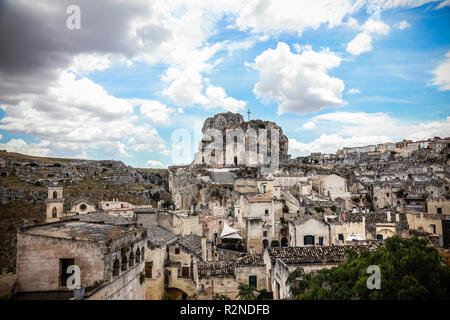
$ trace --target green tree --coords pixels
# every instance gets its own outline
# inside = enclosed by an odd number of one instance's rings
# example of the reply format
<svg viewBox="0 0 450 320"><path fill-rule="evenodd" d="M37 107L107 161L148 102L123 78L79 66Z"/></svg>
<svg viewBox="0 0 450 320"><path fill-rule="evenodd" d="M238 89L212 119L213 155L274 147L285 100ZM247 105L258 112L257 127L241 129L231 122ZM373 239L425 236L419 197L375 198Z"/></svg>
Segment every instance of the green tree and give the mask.
<svg viewBox="0 0 450 320"><path fill-rule="evenodd" d="M161 205L164 209L167 209L174 204L173 203L171 200L165 200Z"/></svg>
<svg viewBox="0 0 450 320"><path fill-rule="evenodd" d="M213 296L213 300L230 300L230 298L226 295L222 295L217 293Z"/></svg>
<svg viewBox="0 0 450 320"><path fill-rule="evenodd" d="M239 284L238 288L239 292L237 296L235 296L241 300L256 300L255 290L256 291L257 291L256 288L252 287L248 285L243 284Z"/></svg>
<svg viewBox="0 0 450 320"><path fill-rule="evenodd" d="M450 267L441 265L438 251L434 248L429 246L426 240L417 238L403 239L396 236L387 239L384 247L371 251L365 251L358 255L356 251L352 249L348 251L348 260L336 267L321 270L315 275L308 275L300 268L296 269L290 276L286 283L290 286L291 294L297 299L364 299L387 300L422 299L450 299ZM367 288L367 279L372 275L366 271L371 264L379 267L381 272L381 289L371 289Z"/></svg>
<svg viewBox="0 0 450 320"><path fill-rule="evenodd" d="M153 194L152 193L151 197L154 201L159 202L161 200L161 196L159 192L157 192Z"/></svg>

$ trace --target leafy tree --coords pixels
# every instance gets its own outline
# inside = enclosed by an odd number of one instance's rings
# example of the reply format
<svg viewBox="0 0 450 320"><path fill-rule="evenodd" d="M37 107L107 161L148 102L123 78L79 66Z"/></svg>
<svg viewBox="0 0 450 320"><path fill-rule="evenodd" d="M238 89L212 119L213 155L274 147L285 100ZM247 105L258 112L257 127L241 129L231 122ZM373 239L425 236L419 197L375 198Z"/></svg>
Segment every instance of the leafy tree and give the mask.
<svg viewBox="0 0 450 320"><path fill-rule="evenodd" d="M151 197L154 201L159 202L161 200L161 196L159 192L157 192L153 194L152 193Z"/></svg>
<svg viewBox="0 0 450 320"><path fill-rule="evenodd" d="M248 285L243 284L239 284L238 288L239 292L237 296L235 296L241 300L256 300L255 290L256 291L257 291L256 288L252 287Z"/></svg>
<svg viewBox="0 0 450 320"><path fill-rule="evenodd" d="M226 295L222 295L217 293L213 296L213 300L230 300L230 298Z"/></svg>
<svg viewBox="0 0 450 320"><path fill-rule="evenodd" d="M297 268L289 277L286 284L290 285L291 294L297 299L368 299L383 300L426 299L450 299L450 267L441 265L438 251L434 248L429 246L426 240L417 238L403 239L397 236L386 239L384 247L371 251L364 251L358 256L357 252L352 249L348 251L348 260L330 269L323 269L314 275L305 274L302 268ZM366 271L371 264L379 266L381 273L381 288L370 290L367 286L367 279L372 275Z"/></svg>
<svg viewBox="0 0 450 320"><path fill-rule="evenodd" d="M161 205L164 209L167 209L174 204L173 203L171 200L165 200Z"/></svg>
<svg viewBox="0 0 450 320"><path fill-rule="evenodd" d="M266 289L258 290L255 287L243 284L240 284L238 287L239 292L237 296L235 296L241 300L267 300L268 292Z"/></svg>

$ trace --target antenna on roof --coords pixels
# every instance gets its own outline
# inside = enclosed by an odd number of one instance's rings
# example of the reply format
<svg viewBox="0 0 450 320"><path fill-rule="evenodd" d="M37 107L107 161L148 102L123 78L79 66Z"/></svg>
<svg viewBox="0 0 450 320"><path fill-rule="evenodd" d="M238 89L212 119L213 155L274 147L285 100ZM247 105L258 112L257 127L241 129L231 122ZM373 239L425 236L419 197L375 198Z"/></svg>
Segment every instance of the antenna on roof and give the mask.
<svg viewBox="0 0 450 320"><path fill-rule="evenodd" d="M247 112L248 116L248 121L250 121L250 115L251 113L249 109L248 110Z"/></svg>

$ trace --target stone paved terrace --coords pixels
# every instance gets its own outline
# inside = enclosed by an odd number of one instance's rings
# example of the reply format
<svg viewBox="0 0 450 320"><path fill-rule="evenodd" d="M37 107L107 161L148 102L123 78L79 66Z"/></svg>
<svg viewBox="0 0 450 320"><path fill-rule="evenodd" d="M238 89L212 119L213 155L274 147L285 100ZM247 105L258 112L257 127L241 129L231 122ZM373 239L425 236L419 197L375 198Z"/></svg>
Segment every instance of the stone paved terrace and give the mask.
<svg viewBox="0 0 450 320"><path fill-rule="evenodd" d="M25 228L21 229L21 233L25 234L67 239L93 241L100 242L104 242L138 230L135 226L119 226L100 223L96 223L76 221L69 221L65 222L61 222Z"/></svg>

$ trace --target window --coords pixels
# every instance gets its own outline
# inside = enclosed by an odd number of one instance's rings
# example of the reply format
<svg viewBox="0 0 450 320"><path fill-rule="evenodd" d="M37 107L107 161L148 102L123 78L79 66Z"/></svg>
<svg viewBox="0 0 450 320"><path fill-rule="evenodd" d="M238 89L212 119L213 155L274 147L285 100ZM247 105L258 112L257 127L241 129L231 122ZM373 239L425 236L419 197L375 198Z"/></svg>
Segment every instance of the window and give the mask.
<svg viewBox="0 0 450 320"><path fill-rule="evenodd" d="M319 237L319 245L323 245L324 243L324 237Z"/></svg>
<svg viewBox="0 0 450 320"><path fill-rule="evenodd" d="M113 275L114 277L119 276L120 272L120 263L118 259L116 258L113 265Z"/></svg>
<svg viewBox="0 0 450 320"><path fill-rule="evenodd" d="M57 193L55 190L53 193L53 199L57 199Z"/></svg>
<svg viewBox="0 0 450 320"><path fill-rule="evenodd" d="M68 278L73 274L71 273L67 273L67 271L68 267L74 265L74 259L60 259L60 286L62 287L66 287Z"/></svg>
<svg viewBox="0 0 450 320"><path fill-rule="evenodd" d="M265 209L265 216L268 216L269 214L269 210L267 209Z"/></svg>
<svg viewBox="0 0 450 320"><path fill-rule="evenodd" d="M442 208L437 208L437 214L442 214Z"/></svg>
<svg viewBox="0 0 450 320"><path fill-rule="evenodd" d="M182 277L186 277L185 278L189 277L190 273L189 271L190 271L189 269L191 268L184 266L182 268Z"/></svg>
<svg viewBox="0 0 450 320"><path fill-rule="evenodd" d="M133 267L134 266L135 258L134 254L135 253L131 252L129 260L129 267Z"/></svg>
<svg viewBox="0 0 450 320"><path fill-rule="evenodd" d="M146 278L152 278L152 262L146 262L145 265L145 274Z"/></svg>
<svg viewBox="0 0 450 320"><path fill-rule="evenodd" d="M391 195L388 193L386 193L386 197L389 197Z"/></svg>
<svg viewBox="0 0 450 320"><path fill-rule="evenodd" d="M449 186L445 186L445 190L448 191L449 190Z"/></svg>
<svg viewBox="0 0 450 320"><path fill-rule="evenodd" d="M254 288L257 289L257 276L249 276L249 286Z"/></svg>
<svg viewBox="0 0 450 320"><path fill-rule="evenodd" d="M86 204L81 204L80 206L80 210L84 211L84 209L85 211L87 207Z"/></svg>
<svg viewBox="0 0 450 320"><path fill-rule="evenodd" d="M338 234L338 240L343 241L344 239L344 235L342 234Z"/></svg>
<svg viewBox="0 0 450 320"><path fill-rule="evenodd" d="M267 237L268 233L267 231L263 231L263 237Z"/></svg>
<svg viewBox="0 0 450 320"><path fill-rule="evenodd" d="M436 225L434 224L432 224L430 225L431 233L435 234L436 232Z"/></svg>
<svg viewBox="0 0 450 320"><path fill-rule="evenodd" d="M57 209L55 206L52 210L52 218L56 218L57 216Z"/></svg>
<svg viewBox="0 0 450 320"><path fill-rule="evenodd" d="M220 227L222 225L222 221L221 221L218 222Z"/></svg>
<svg viewBox="0 0 450 320"><path fill-rule="evenodd" d="M144 247L142 247L141 250L141 260L144 261L145 259L145 254Z"/></svg>
<svg viewBox="0 0 450 320"><path fill-rule="evenodd" d="M304 236L304 245L314 245L315 243L314 238L315 237L311 235L308 235Z"/></svg>
<svg viewBox="0 0 450 320"><path fill-rule="evenodd" d="M377 240L383 240L383 235L377 234Z"/></svg>
<svg viewBox="0 0 450 320"><path fill-rule="evenodd" d="M136 252L135 261L137 265L140 261L141 256L140 252L140 248L138 248Z"/></svg>
<svg viewBox="0 0 450 320"><path fill-rule="evenodd" d="M263 193L266 193L266 185L263 185Z"/></svg>
<svg viewBox="0 0 450 320"><path fill-rule="evenodd" d="M122 271L126 271L128 267L128 259L126 255L125 255L123 256L122 257L122 262L121 269Z"/></svg>
<svg viewBox="0 0 450 320"><path fill-rule="evenodd" d="M179 248L175 248L175 254L179 254L180 253L180 249Z"/></svg>

